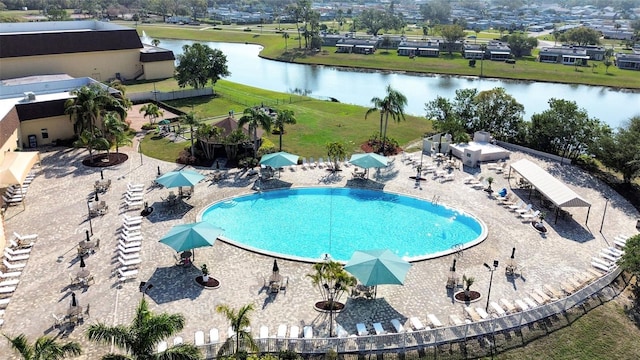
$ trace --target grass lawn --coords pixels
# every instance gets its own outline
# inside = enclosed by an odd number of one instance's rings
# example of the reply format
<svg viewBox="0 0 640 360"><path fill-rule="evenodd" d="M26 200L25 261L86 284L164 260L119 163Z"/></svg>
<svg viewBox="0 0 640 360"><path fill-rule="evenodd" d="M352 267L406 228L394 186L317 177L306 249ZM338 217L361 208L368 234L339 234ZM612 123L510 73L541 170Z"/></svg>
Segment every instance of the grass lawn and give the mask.
<svg viewBox="0 0 640 360"><path fill-rule="evenodd" d="M222 80L215 85L217 97L204 97L167 102L185 112L193 111L197 118L212 123L227 115L233 109L238 119L245 108L263 103L279 109L288 109L293 111L297 120L297 124L286 126L283 138L283 150L305 157L326 157L326 143L339 141L345 145L348 154L363 151L359 148L370 136L379 131L380 116L378 112L371 114L366 120L364 116L367 108L358 106L331 102L254 88ZM421 117L407 115L406 120L396 123L391 120L388 126L388 136L396 140L403 147L420 139L422 134L432 132L431 122ZM190 144L187 142L173 143L164 138L157 139L150 133L143 141L142 146L144 154L168 161L175 161L180 151ZM126 87L128 92L142 91L150 84L140 84ZM269 139L278 147L279 135L268 134L264 137ZM175 90L177 84L172 80L167 80L161 85L170 88L173 81Z"/></svg>
<svg viewBox="0 0 640 360"><path fill-rule="evenodd" d="M259 28L251 25L252 32L241 31L246 27L231 26L218 26L220 30L164 25L137 26L139 32L145 31L147 35L156 38L188 39L206 41L243 42L256 43L265 47L261 53L264 57L278 60L309 64L322 64L327 65L425 73L453 74L469 76L480 76L480 63L473 68L458 54L443 54L438 58L413 58L399 56L393 51L387 52L380 50L372 55L346 54L337 54L334 47L324 47L319 53L310 53L298 51L298 36L294 30L289 30L290 37L287 41L287 51L281 34L265 30L261 33ZM598 65L594 70L590 67L576 68L572 66L536 62L534 57L518 59L515 65L492 61L484 61L482 68L484 77L502 78L569 83L575 83L626 88L640 89L640 71L620 70L613 66L606 70L602 62L594 62ZM481 33L481 37L499 36L499 34Z"/></svg>

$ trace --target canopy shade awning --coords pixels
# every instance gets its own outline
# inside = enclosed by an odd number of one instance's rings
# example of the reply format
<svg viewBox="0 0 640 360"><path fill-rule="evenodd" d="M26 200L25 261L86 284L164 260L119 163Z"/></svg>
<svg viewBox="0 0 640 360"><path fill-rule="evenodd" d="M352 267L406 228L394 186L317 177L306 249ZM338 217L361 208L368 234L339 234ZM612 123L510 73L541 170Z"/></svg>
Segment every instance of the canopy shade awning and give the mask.
<svg viewBox="0 0 640 360"><path fill-rule="evenodd" d="M16 184L22 184L32 168L34 164L40 161L39 154L38 152L8 152L4 154L4 158L0 166L0 187L5 187Z"/></svg>
<svg viewBox="0 0 640 360"><path fill-rule="evenodd" d="M522 159L510 165L510 173L512 169L519 174L533 186L539 192L556 206L556 220L557 222L558 209L565 207L588 207L590 211L591 204L568 187L562 182L534 163L526 159ZM587 213L587 220L588 222L589 213Z"/></svg>
<svg viewBox="0 0 640 360"><path fill-rule="evenodd" d="M585 200L559 180L532 162L526 159L522 159L512 164L511 168L518 173L530 183L534 187L555 205L558 207L589 207L592 205Z"/></svg>

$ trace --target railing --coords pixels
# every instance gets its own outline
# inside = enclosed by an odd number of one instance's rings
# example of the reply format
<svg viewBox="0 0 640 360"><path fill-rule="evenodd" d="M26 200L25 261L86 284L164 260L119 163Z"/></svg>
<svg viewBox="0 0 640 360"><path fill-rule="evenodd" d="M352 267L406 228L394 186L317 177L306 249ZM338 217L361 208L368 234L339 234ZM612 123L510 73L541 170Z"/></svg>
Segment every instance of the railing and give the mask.
<svg viewBox="0 0 640 360"><path fill-rule="evenodd" d="M215 93L211 87L204 87L206 88L192 89L188 89L171 91L167 92L155 91L140 92L134 93L128 93L127 96L132 102L137 103L147 101L166 101L187 98L203 96L211 96Z"/></svg>
<svg viewBox="0 0 640 360"><path fill-rule="evenodd" d="M485 337L490 340L497 333L521 328L526 325L560 314L580 305L600 292L614 281L621 274L621 269L617 269L607 274L569 296L529 310L461 325L433 329L381 335L359 336L352 336L345 338L326 338L298 339L282 338L256 339L261 353L276 353L284 350L288 350L307 355L324 354L331 350L341 354L381 353L388 352L398 353L413 350L422 350L440 345L463 341L473 338ZM222 343L206 344L202 349L207 359L215 358Z"/></svg>

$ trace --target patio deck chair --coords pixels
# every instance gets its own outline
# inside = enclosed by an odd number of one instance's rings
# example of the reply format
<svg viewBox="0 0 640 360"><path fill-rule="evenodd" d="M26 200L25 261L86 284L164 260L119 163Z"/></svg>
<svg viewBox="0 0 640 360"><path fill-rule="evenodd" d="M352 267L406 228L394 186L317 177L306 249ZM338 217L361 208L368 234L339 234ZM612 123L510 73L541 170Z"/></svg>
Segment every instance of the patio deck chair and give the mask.
<svg viewBox="0 0 640 360"><path fill-rule="evenodd" d="M281 324L278 326L276 338L284 338L286 337L287 329L287 325L285 324Z"/></svg>
<svg viewBox="0 0 640 360"><path fill-rule="evenodd" d="M60 315L53 313L52 312L52 316L54 320L54 324L53 327L56 328L60 328L63 324L64 326L64 315Z"/></svg>
<svg viewBox="0 0 640 360"><path fill-rule="evenodd" d="M343 326L339 324L337 324L336 327L336 333L338 338L345 338L349 337L349 333L345 330Z"/></svg>
<svg viewBox="0 0 640 360"><path fill-rule="evenodd" d="M30 254L23 254L14 256L12 255L5 249L4 253L4 257L8 260L12 262L16 262L26 260L28 260L30 256Z"/></svg>
<svg viewBox="0 0 640 360"><path fill-rule="evenodd" d="M5 248L5 252L8 252L10 255L14 256L28 254L31 252L31 248L18 249L14 249L10 247L6 247L8 248Z"/></svg>
<svg viewBox="0 0 640 360"><path fill-rule="evenodd" d="M157 352L157 353L161 353L166 351L168 347L168 345L166 341L160 341L158 345Z"/></svg>
<svg viewBox="0 0 640 360"><path fill-rule="evenodd" d="M5 273L0 270L0 278L6 279L4 278L18 277L22 274L21 271L19 271L9 272Z"/></svg>
<svg viewBox="0 0 640 360"><path fill-rule="evenodd" d="M312 339L313 337L313 327L309 325L303 327L303 337L306 339Z"/></svg>
<svg viewBox="0 0 640 360"><path fill-rule="evenodd" d="M296 325L292 325L289 329L289 338L294 339L300 338L299 337L300 331L298 326Z"/></svg>
<svg viewBox="0 0 640 360"><path fill-rule="evenodd" d="M497 303L496 302L492 302L490 303L491 311L494 313L495 317L498 317L506 315L506 312L504 308Z"/></svg>
<svg viewBox="0 0 640 360"><path fill-rule="evenodd" d="M126 260L130 260L138 258L140 258L140 254L139 252L127 253L123 253L120 249L118 252L118 256L119 256Z"/></svg>
<svg viewBox="0 0 640 360"><path fill-rule="evenodd" d="M36 243L32 241L30 242L17 240L17 241L13 239L9 239L10 245L11 248L16 249L23 249L32 247Z"/></svg>
<svg viewBox="0 0 640 360"><path fill-rule="evenodd" d="M476 307L475 310L476 312L483 320L489 318L489 315L485 309L481 307Z"/></svg>
<svg viewBox="0 0 640 360"><path fill-rule="evenodd" d="M405 332L405 330L399 319L395 318L393 319L390 320L390 321L396 332L397 333L401 333Z"/></svg>
<svg viewBox="0 0 640 360"><path fill-rule="evenodd" d="M259 338L264 339L270 338L269 337L269 330L268 326L264 325L262 325L259 329Z"/></svg>
<svg viewBox="0 0 640 360"><path fill-rule="evenodd" d="M532 204L527 204L527 206L523 208L515 209L515 212L521 215L528 213L531 209L532 208Z"/></svg>
<svg viewBox="0 0 640 360"><path fill-rule="evenodd" d="M324 168L325 166L324 162L322 157L321 156L318 160L318 168Z"/></svg>
<svg viewBox="0 0 640 360"><path fill-rule="evenodd" d="M124 248L128 248L141 247L141 242L139 241L134 241L128 242L126 241L121 239L120 241L119 239L118 245L124 247Z"/></svg>
<svg viewBox="0 0 640 360"><path fill-rule="evenodd" d="M135 266L141 263L141 259L140 258L128 260L118 257L118 261L123 265L128 267L131 266Z"/></svg>
<svg viewBox="0 0 640 360"><path fill-rule="evenodd" d="M516 204L512 205L511 205L506 206L512 211L516 211L516 210L521 208L524 204L524 202L523 200L519 200Z"/></svg>
<svg viewBox="0 0 640 360"><path fill-rule="evenodd" d="M518 299L517 299L513 302L515 302L515 308L520 311L525 311L530 309L529 305L522 300Z"/></svg>
<svg viewBox="0 0 640 360"><path fill-rule="evenodd" d="M6 258L3 258L3 263L5 267L9 270L20 269L24 268L26 265L26 263L12 263L8 262Z"/></svg>
<svg viewBox="0 0 640 360"><path fill-rule="evenodd" d="M521 213L519 216L525 221L531 221L537 217L540 213L540 211L539 210L535 210L537 211L526 213Z"/></svg>
<svg viewBox="0 0 640 360"><path fill-rule="evenodd" d="M217 328L211 328L209 332L209 339L210 343L214 344L219 342L219 332Z"/></svg>
<svg viewBox="0 0 640 360"><path fill-rule="evenodd" d="M316 164L313 157L310 157L309 164L310 169L314 169L316 166Z"/></svg>
<svg viewBox="0 0 640 360"><path fill-rule="evenodd" d="M141 247L130 247L128 248L122 247L119 243L117 249L121 252L125 254L138 253L141 251Z"/></svg>
<svg viewBox="0 0 640 360"><path fill-rule="evenodd" d="M377 323L373 323L373 327L376 334L377 335L383 335L387 333L384 329L381 323L379 322L375 322Z"/></svg>
<svg viewBox="0 0 640 360"><path fill-rule="evenodd" d="M508 313L512 313L516 311L516 307L508 300L504 298L500 298L500 303L502 306L507 312Z"/></svg>
<svg viewBox="0 0 640 360"><path fill-rule="evenodd" d="M433 314L428 314L427 317L433 327L442 327L443 325L437 317Z"/></svg>
<svg viewBox="0 0 640 360"><path fill-rule="evenodd" d="M409 320L413 329L417 331L425 329L425 327L418 317L411 317Z"/></svg>
<svg viewBox="0 0 640 360"><path fill-rule="evenodd" d="M194 345L197 346L203 346L205 343L205 336L203 331L196 331L194 335Z"/></svg>
<svg viewBox="0 0 640 360"><path fill-rule="evenodd" d="M135 269L121 268L119 270L118 268L119 281L124 282L128 281L127 280L136 278L139 270Z"/></svg>
<svg viewBox="0 0 640 360"><path fill-rule="evenodd" d="M0 287L0 295L4 296L7 295L13 294L17 287L15 286L7 286L3 287Z"/></svg>
<svg viewBox="0 0 640 360"><path fill-rule="evenodd" d="M176 337L175 337L173 341L173 345L176 346L182 344L183 344L183 338L179 336L178 336Z"/></svg>
<svg viewBox="0 0 640 360"><path fill-rule="evenodd" d="M357 323L356 325L357 335L360 336L365 336L369 335L369 333L364 324L365 323Z"/></svg>

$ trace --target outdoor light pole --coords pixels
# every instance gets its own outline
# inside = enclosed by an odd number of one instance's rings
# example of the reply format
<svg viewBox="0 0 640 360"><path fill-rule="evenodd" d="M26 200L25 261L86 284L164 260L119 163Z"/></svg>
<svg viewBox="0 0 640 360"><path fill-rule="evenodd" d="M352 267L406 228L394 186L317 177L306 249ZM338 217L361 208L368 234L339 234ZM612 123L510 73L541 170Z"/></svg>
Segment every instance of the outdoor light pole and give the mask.
<svg viewBox="0 0 640 360"><path fill-rule="evenodd" d="M329 322L330 320L329 329L329 337L333 337L333 320L334 302L334 298L337 292L340 287L341 286L339 282L336 282L333 287L329 286L327 283L323 284L324 289L327 291L327 295L329 303Z"/></svg>
<svg viewBox="0 0 640 360"><path fill-rule="evenodd" d="M602 231L604 223L606 213L607 209L608 201L609 203L610 198L606 197L605 196L605 200L606 200L604 209L603 214L600 230L600 233L602 233Z"/></svg>
<svg viewBox="0 0 640 360"><path fill-rule="evenodd" d="M493 268L489 265L486 263L482 264L490 271L491 275L490 276L490 281L488 290L485 311L488 311L488 308L490 300L490 293L491 291L493 274L497 268L499 263L498 260L494 260L493 263Z"/></svg>
<svg viewBox="0 0 640 360"><path fill-rule="evenodd" d="M88 214L88 218L90 227L90 231L91 235L93 235L92 222L92 218L90 205L91 199L88 199L87 202Z"/></svg>

